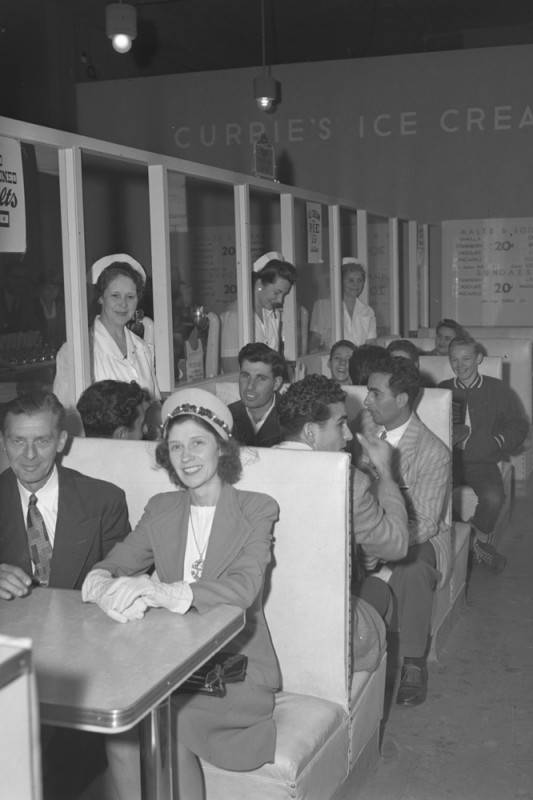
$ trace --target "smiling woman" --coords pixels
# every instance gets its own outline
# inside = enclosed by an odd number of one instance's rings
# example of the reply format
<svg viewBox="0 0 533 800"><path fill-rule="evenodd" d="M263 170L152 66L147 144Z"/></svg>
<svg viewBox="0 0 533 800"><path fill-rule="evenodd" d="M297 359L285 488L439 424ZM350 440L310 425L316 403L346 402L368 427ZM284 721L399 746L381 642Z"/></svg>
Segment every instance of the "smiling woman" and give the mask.
<svg viewBox="0 0 533 800"><path fill-rule="evenodd" d="M92 382L110 379L130 382L134 380L156 400L161 397L155 371L153 351L143 340L126 327L134 315L143 292L146 275L140 264L126 254L115 254L98 260L91 268L91 278L95 285L97 301L100 312L95 318L90 334L91 366ZM73 407L77 399L73 394L71 386L69 348L66 342L57 354L54 392L65 407Z"/></svg>
<svg viewBox="0 0 533 800"><path fill-rule="evenodd" d="M90 572L82 589L83 600L97 603L112 619L122 622L141 618L150 607L161 607L182 614L194 607L200 614L221 603L234 604L246 612L245 630L230 643L229 650L248 656L248 670L242 683L228 684L224 698L197 694L180 694L173 698L173 710L177 716L178 796L194 800L203 798L203 780L197 756L225 769L250 770L274 759L275 729L273 719L274 693L280 683L277 663L263 612L263 589L266 570L271 559L272 530L279 511L276 502L267 495L235 490L232 485L241 477L239 450L231 435L232 418L228 408L214 395L201 389L183 389L168 397L162 407L163 437L157 448L157 461L183 491L160 494L151 499L136 529ZM130 800L141 798L137 732L109 737L108 759L118 798Z"/></svg>

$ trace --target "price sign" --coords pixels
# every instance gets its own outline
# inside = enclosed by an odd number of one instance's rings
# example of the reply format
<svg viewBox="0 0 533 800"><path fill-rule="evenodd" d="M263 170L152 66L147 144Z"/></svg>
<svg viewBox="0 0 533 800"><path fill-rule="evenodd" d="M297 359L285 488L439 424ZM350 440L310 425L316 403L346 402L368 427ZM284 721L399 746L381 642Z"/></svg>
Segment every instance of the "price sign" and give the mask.
<svg viewBox="0 0 533 800"><path fill-rule="evenodd" d="M499 325L518 326L531 324L531 305L533 301L533 218L516 218L511 219L462 220L443 223L443 302L444 316L453 317L465 325Z"/></svg>

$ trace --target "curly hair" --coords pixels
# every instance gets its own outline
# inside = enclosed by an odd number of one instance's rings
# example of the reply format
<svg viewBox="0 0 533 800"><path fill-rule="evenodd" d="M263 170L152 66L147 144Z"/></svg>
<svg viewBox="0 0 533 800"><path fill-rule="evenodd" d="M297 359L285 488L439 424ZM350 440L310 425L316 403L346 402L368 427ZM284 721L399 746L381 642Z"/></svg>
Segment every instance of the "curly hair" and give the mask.
<svg viewBox="0 0 533 800"><path fill-rule="evenodd" d="M115 431L121 426L131 431L136 421L141 404L150 402L150 394L135 381L129 382L110 380L102 380L92 384L83 392L78 401L77 408L81 417L86 436L93 437L112 438Z"/></svg>
<svg viewBox="0 0 533 800"><path fill-rule="evenodd" d="M193 421L215 437L220 453L217 469L217 474L223 483L234 484L240 479L242 472L239 447L238 443L232 438L225 440L207 423L196 415L186 414L171 420L165 432L165 438L158 443L156 450L156 462L166 470L173 483L183 488L187 488L178 476L174 467L171 462L168 445L168 438L171 430L176 426L188 420Z"/></svg>
<svg viewBox="0 0 533 800"><path fill-rule="evenodd" d="M346 394L337 382L322 375L312 374L291 385L278 401L278 411L280 424L285 436L291 436L300 433L305 424L311 422L319 423L327 421L331 415L330 404L344 402Z"/></svg>

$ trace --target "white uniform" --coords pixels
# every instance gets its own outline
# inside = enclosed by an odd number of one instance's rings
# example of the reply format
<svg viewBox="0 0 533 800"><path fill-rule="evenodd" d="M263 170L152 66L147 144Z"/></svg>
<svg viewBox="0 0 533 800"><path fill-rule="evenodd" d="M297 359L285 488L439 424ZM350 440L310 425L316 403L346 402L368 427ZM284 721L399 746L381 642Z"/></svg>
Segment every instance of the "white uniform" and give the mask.
<svg viewBox="0 0 533 800"><path fill-rule="evenodd" d="M153 399L160 399L160 392L155 372L153 350L142 339L125 327L127 354L124 358L120 349L101 321L98 315L90 334L90 344L92 353L91 376L93 382L109 379L130 382L134 380L143 388L147 390ZM69 350L66 342L60 349L56 358L56 373L53 390L60 401L66 408L73 407L77 401L70 384Z"/></svg>
<svg viewBox="0 0 533 800"><path fill-rule="evenodd" d="M358 346L377 337L376 321L375 314L372 308L358 299L356 299L352 315L349 314L345 304L343 302L343 337ZM320 335L326 347L331 347L334 343L332 337L331 304L329 299L324 298L316 301L313 306L310 324L310 330Z"/></svg>
<svg viewBox="0 0 533 800"><path fill-rule="evenodd" d="M263 309L263 319L254 313L254 342L262 342L278 352L279 344L280 317L278 311ZM237 357L239 351L238 336L238 319L236 306L232 306L221 314L221 358Z"/></svg>

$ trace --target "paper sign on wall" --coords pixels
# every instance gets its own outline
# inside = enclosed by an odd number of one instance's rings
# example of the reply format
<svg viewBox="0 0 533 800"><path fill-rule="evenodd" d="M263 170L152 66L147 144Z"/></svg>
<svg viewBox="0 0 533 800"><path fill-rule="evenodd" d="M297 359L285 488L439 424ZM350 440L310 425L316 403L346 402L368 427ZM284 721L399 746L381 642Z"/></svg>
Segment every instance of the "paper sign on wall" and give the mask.
<svg viewBox="0 0 533 800"><path fill-rule="evenodd" d="M4 137L0 137L0 252L12 252L21 253L26 251L26 222L24 185L20 142Z"/></svg>
<svg viewBox="0 0 533 800"><path fill-rule="evenodd" d="M320 203L310 202L306 202L307 229L308 263L322 263L322 208Z"/></svg>

